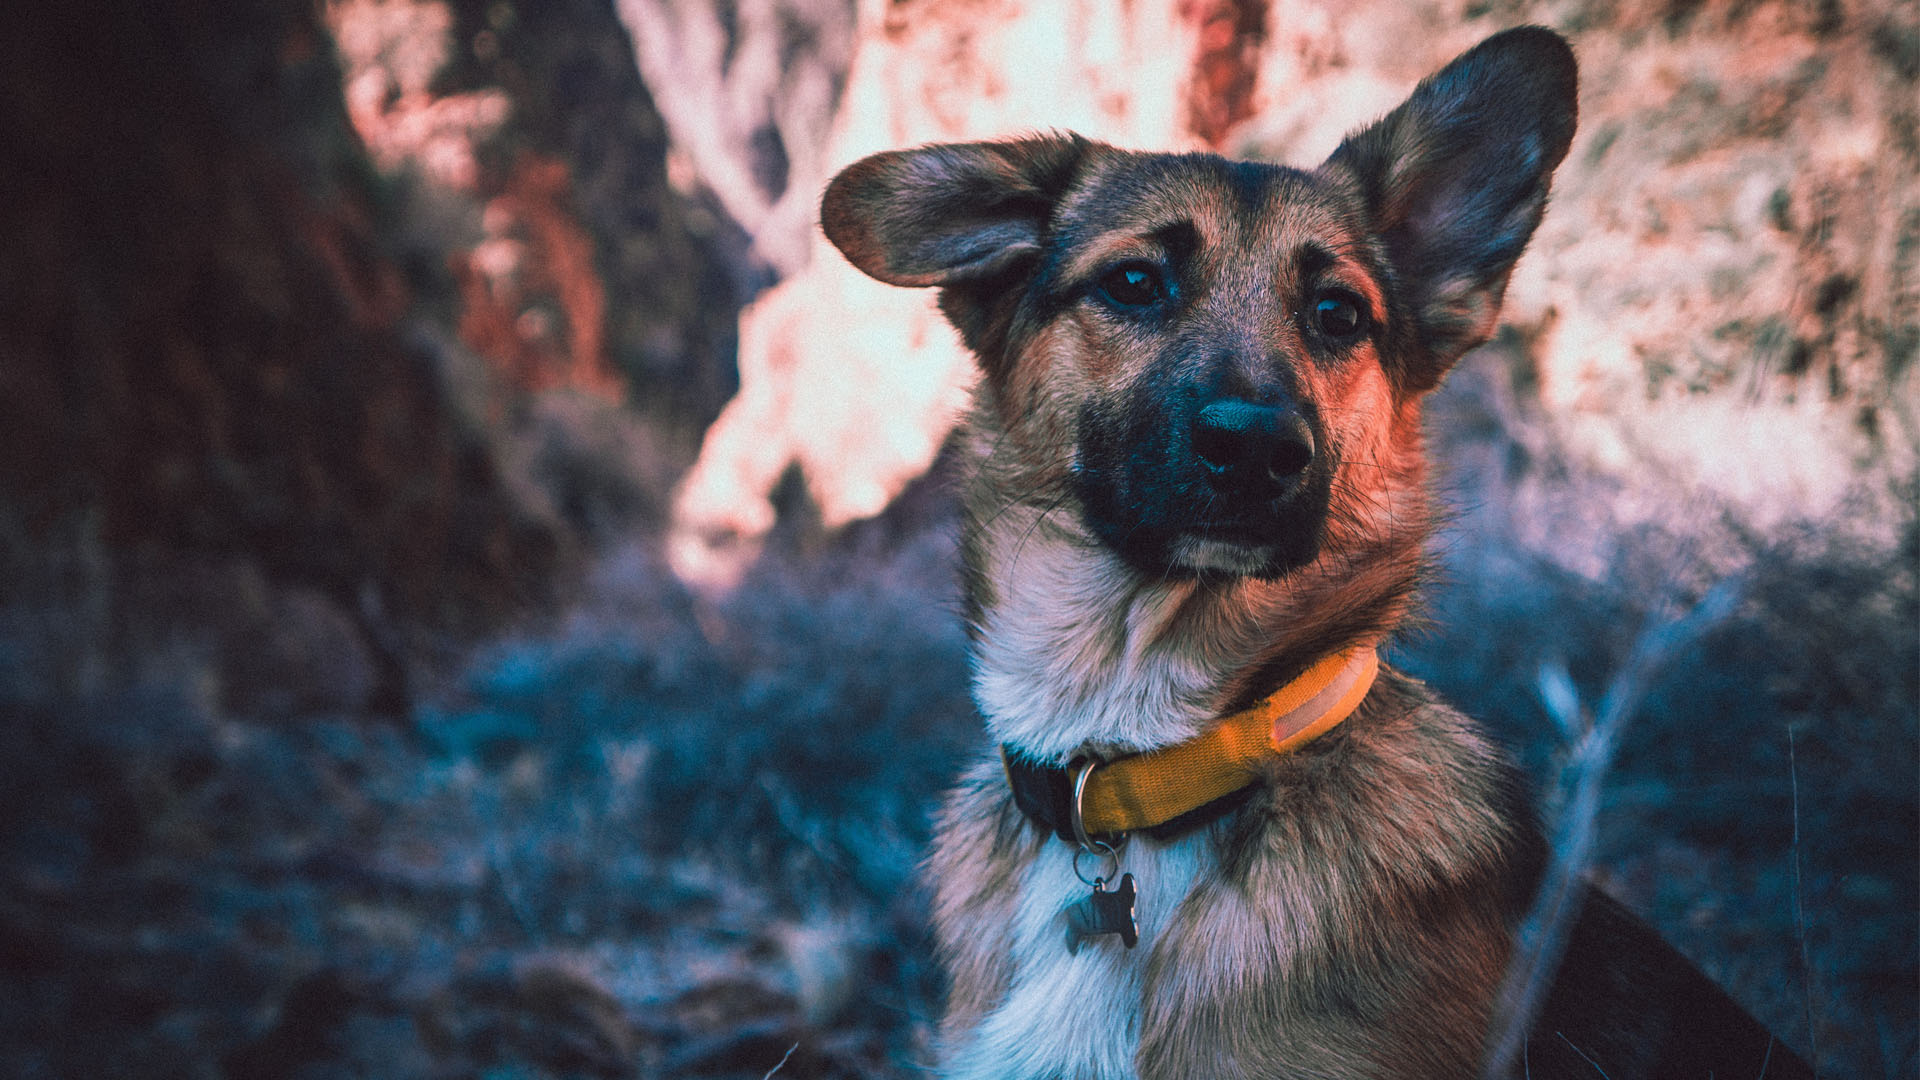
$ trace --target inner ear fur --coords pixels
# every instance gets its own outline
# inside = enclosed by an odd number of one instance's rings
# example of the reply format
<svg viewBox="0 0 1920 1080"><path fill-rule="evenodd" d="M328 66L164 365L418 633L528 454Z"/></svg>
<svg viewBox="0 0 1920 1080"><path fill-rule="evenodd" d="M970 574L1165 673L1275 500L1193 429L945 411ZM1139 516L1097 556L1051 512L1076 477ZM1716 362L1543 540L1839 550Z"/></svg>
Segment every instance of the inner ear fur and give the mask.
<svg viewBox="0 0 1920 1080"><path fill-rule="evenodd" d="M1420 84L1407 101L1378 122L1348 138L1321 168L1323 173L1356 184L1373 230L1385 244L1397 282L1409 302L1421 348L1404 373L1413 390L1430 389L1459 356L1492 335L1509 274L1544 213L1552 172L1565 156L1576 126L1577 66L1570 47L1558 34L1540 27L1523 27L1493 35Z"/></svg>
<svg viewBox="0 0 1920 1080"><path fill-rule="evenodd" d="M1028 137L1010 141L935 145L876 154L853 164L833 179L822 198L821 219L826 236L858 269L884 282L905 286L954 286L1000 278L1040 254L1052 208L1070 183L1090 143L1075 134Z"/></svg>

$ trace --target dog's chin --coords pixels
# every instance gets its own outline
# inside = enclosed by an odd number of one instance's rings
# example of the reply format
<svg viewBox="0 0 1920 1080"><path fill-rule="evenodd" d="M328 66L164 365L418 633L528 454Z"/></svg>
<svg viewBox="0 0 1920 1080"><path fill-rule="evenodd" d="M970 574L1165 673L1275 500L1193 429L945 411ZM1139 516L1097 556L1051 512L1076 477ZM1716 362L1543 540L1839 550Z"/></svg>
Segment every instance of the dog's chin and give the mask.
<svg viewBox="0 0 1920 1080"><path fill-rule="evenodd" d="M1256 577L1273 575L1280 566L1278 545L1270 544L1251 545L1195 535L1184 535L1175 539L1169 552L1169 567L1182 576L1209 576Z"/></svg>
<svg viewBox="0 0 1920 1080"><path fill-rule="evenodd" d="M1232 540L1201 534L1183 534L1173 539L1166 553L1166 576L1179 579L1219 579L1252 578L1266 580L1281 579L1311 562L1317 553L1317 545Z"/></svg>

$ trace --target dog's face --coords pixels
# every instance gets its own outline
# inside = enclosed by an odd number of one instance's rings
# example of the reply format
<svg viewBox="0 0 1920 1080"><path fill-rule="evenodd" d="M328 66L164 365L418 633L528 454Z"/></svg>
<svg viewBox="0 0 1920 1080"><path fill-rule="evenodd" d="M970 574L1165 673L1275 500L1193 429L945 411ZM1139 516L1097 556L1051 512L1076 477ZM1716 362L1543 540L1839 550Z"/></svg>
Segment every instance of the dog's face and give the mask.
<svg viewBox="0 0 1920 1080"><path fill-rule="evenodd" d="M1393 417L1393 395L1376 337L1390 322L1378 254L1356 228L1350 198L1298 171L1200 156L1155 157L1098 151L1088 153L1079 182L1053 209L1050 251L1027 286L1026 302L1040 316L996 383L1003 425L1066 476L1086 528L1137 569L1156 576L1219 572L1271 576L1305 565L1319 553L1342 459L1376 455L1374 434Z"/></svg>
<svg viewBox="0 0 1920 1080"><path fill-rule="evenodd" d="M1144 576L1283 576L1318 559L1332 531L1345 551L1390 528L1394 494L1419 487L1418 402L1459 355L1491 333L1508 273L1542 213L1551 170L1564 155L1573 129L1573 63L1563 42L1542 30L1499 34L1423 84L1402 108L1352 138L1314 172L1198 155L1137 154L1068 136L929 147L868 157L835 178L822 207L827 234L859 268L894 284L942 286L942 306L983 363L985 404L1020 467L1009 488L1071 501L1088 532Z"/></svg>

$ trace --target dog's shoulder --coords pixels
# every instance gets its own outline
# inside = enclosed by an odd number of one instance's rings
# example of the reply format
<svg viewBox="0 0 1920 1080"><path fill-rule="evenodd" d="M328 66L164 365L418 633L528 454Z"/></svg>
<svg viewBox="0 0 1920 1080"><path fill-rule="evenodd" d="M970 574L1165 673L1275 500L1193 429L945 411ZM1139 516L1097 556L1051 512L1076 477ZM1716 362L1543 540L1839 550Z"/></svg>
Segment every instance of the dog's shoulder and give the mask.
<svg viewBox="0 0 1920 1080"><path fill-rule="evenodd" d="M1361 708L1337 729L1295 754L1270 762L1263 790L1222 826L1217 862L1159 942L1145 1000L1141 1076L1469 1076L1481 1050L1485 1000L1461 988L1497 984L1507 960L1511 930L1530 895L1545 853L1522 776L1480 725L1408 675L1385 668ZM1245 1016L1285 1018L1271 1027L1249 1030Z"/></svg>
<svg viewBox="0 0 1920 1080"><path fill-rule="evenodd" d="M1303 829L1336 822L1342 830L1362 830L1370 841L1384 845L1385 861L1441 882L1460 879L1487 865L1509 865L1523 877L1532 870L1541 843L1529 780L1482 723L1451 705L1418 679L1384 664L1377 682L1356 714L1319 743L1269 763L1268 787L1277 813L1297 820Z"/></svg>

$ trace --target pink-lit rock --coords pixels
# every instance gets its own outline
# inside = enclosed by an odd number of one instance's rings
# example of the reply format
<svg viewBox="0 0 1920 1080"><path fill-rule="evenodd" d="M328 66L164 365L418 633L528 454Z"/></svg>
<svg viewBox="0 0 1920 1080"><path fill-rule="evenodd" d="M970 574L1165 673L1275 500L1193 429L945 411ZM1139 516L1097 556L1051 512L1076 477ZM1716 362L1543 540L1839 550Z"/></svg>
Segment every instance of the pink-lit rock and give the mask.
<svg viewBox="0 0 1920 1080"><path fill-rule="evenodd" d="M1844 501L1915 468L1912 369L1920 307L1911 253L1920 242L1911 10L1895 4L1497 5L1468 18L1452 5L1281 0L1268 4L863 5L852 72L827 151L806 163L826 170L878 149L1054 126L1141 148L1203 147L1308 166L1450 56L1504 25L1539 20L1569 31L1583 62L1581 129L1545 222L1515 276L1505 308L1541 410L1540 444L1646 493L1605 508L1609 533L1658 517L1679 493L1694 493L1754 524L1835 513ZM764 496L787 465L798 463L829 527L874 512L924 465L945 434L969 368L921 297L860 283L828 253L762 296L741 318L741 394L715 425L677 500L674 566L692 580L727 582L773 519ZM810 204L824 172L795 170L789 185Z"/></svg>

